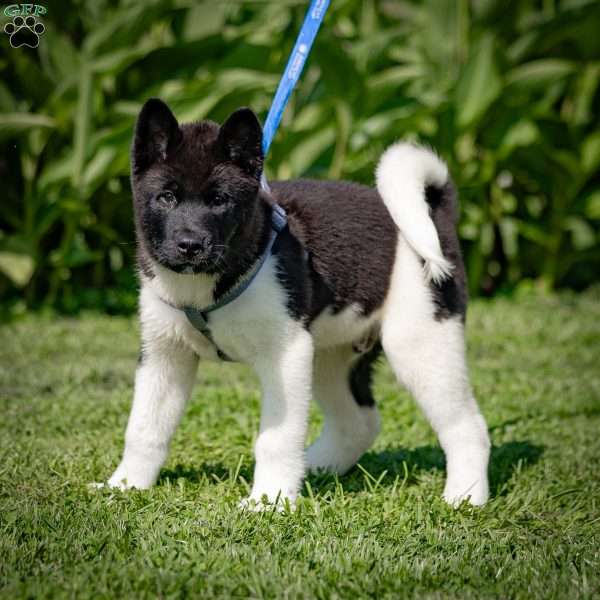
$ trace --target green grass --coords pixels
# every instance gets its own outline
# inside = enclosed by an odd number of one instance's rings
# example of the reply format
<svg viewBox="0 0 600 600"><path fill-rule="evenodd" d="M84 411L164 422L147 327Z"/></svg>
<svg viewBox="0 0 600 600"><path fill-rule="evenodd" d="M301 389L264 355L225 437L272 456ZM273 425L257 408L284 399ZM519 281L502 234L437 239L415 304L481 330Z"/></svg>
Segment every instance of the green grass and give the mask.
<svg viewBox="0 0 600 600"><path fill-rule="evenodd" d="M469 351L474 387L489 424L494 447L491 468L493 498L483 509L450 509L440 499L443 483L443 457L429 428L406 393L398 389L385 364L377 377L377 394L384 421L382 433L359 467L339 480L329 476L309 477L304 496L294 514L239 512L237 502L247 493L253 465L251 450L259 415L259 395L255 378L242 366L201 365L196 389L156 488L143 492L88 491L87 483L107 478L119 459L131 395L137 352L136 320L89 315L80 319L32 318L0 329L0 595L5 598L38 597L197 597L310 598L415 597L600 598L600 288L584 294L473 302L468 323ZM312 417L311 438L318 432L319 415Z"/></svg>

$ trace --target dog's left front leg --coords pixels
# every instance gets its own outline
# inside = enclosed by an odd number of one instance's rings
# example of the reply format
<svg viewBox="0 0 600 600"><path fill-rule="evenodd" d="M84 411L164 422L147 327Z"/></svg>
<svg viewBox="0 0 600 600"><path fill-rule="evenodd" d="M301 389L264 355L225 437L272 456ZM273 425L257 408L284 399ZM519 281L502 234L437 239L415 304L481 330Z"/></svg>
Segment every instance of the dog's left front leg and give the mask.
<svg viewBox="0 0 600 600"><path fill-rule="evenodd" d="M295 324L281 342L275 345L270 352L255 361L254 366L261 381L263 392L260 430L255 446L255 456L256 462L253 487L249 500L255 500L259 509L263 506L262 501L264 496L271 503L288 499L293 503L300 489L305 472L305 446L308 416L311 394L313 354L313 342L311 334L299 324Z"/></svg>

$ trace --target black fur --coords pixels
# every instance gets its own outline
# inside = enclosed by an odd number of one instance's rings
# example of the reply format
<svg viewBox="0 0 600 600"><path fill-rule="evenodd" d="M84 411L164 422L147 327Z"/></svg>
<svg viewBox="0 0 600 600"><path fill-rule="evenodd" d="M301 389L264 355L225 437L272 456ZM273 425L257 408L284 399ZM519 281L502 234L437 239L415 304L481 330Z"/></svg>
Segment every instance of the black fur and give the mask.
<svg viewBox="0 0 600 600"><path fill-rule="evenodd" d="M262 142L262 128L255 114L249 108L241 108L232 114L219 130L218 151L221 155L222 160L233 162L259 182L263 165Z"/></svg>
<svg viewBox="0 0 600 600"><path fill-rule="evenodd" d="M453 265L452 277L439 284L431 283L432 296L436 307L435 316L438 321L458 315L464 321L466 316L467 296L466 276L459 242L456 229L458 218L458 207L456 191L452 183L448 182L442 187L427 186L426 191L426 200L431 208L431 215L439 237L443 254Z"/></svg>
<svg viewBox="0 0 600 600"><path fill-rule="evenodd" d="M132 163L134 173L139 173L148 168L158 161L165 161L168 154L172 154L180 143L182 135L177 122L170 110L161 100L153 98L147 101L140 112L136 126L134 146L134 154Z"/></svg>
<svg viewBox="0 0 600 600"><path fill-rule="evenodd" d="M274 198L287 210L290 234L300 243L295 252L281 258L290 265L282 270L282 282L291 291L290 304L294 312L303 314L311 321L326 307L330 307L335 313L352 304L360 306L365 316L380 307L387 291L394 261L397 241L397 229L377 192L365 186L344 182L297 180L282 182L273 182L271 186ZM309 255L304 262L299 252L304 247Z"/></svg>
<svg viewBox="0 0 600 600"><path fill-rule="evenodd" d="M379 340L371 349L361 355L351 368L349 376L349 383L351 391L356 402L361 406L373 406L375 402L372 391L372 380L375 367L378 359L382 352L382 347Z"/></svg>

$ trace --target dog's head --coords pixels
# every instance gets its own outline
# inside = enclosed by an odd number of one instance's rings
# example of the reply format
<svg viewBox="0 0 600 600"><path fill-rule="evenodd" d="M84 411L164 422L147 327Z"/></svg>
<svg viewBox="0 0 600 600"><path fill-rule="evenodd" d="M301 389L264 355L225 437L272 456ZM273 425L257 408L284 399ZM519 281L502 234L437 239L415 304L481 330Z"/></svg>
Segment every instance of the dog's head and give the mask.
<svg viewBox="0 0 600 600"><path fill-rule="evenodd" d="M138 240L154 260L170 270L181 273L216 273L223 270L232 259L231 253L239 252L253 225L253 217L257 212L259 191L263 160L262 147L262 130L258 119L250 109L242 108L233 113L221 127L210 121L180 125L166 104L157 99L150 99L143 107L137 121L132 151L132 183Z"/></svg>

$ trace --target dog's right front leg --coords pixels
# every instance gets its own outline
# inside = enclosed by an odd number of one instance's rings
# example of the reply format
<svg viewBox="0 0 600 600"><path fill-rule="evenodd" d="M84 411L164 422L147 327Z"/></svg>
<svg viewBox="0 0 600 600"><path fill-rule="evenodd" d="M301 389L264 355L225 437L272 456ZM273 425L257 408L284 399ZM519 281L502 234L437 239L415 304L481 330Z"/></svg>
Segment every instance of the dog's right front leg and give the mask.
<svg viewBox="0 0 600 600"><path fill-rule="evenodd" d="M125 448L122 460L108 482L110 487L146 489L150 487L156 482L161 467L167 457L170 441L182 415L193 385L197 368L198 358L191 350L180 345L160 339L146 341L142 357L136 373L134 399L125 437Z"/></svg>

